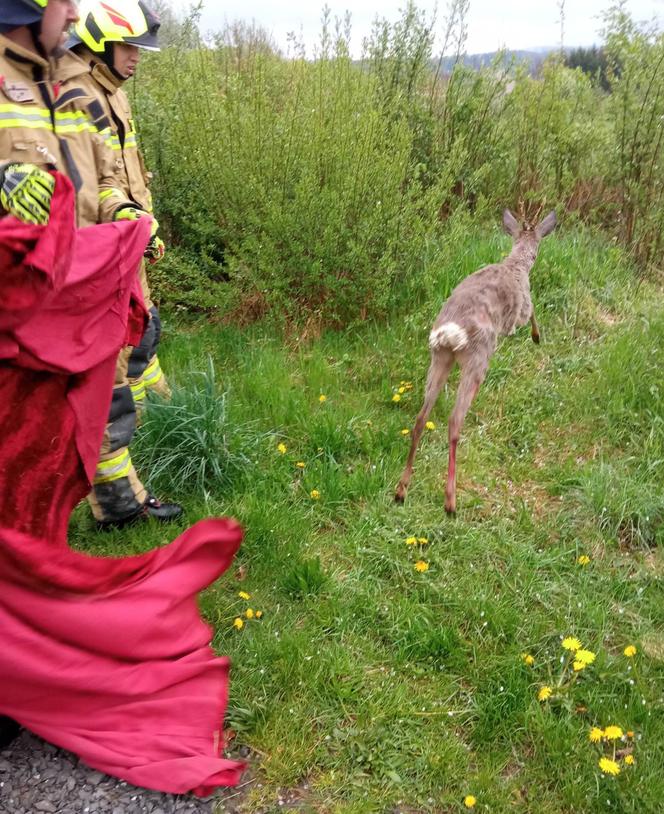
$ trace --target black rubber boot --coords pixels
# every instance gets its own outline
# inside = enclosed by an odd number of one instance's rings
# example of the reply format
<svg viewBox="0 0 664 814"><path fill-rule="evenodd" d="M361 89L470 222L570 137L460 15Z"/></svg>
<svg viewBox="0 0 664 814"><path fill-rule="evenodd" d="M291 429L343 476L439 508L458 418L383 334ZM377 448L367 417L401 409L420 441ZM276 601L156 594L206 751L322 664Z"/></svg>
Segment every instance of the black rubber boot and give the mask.
<svg viewBox="0 0 664 814"><path fill-rule="evenodd" d="M17 738L20 733L21 729L20 725L12 719L4 716L0 716L0 749L4 749L12 743Z"/></svg>
<svg viewBox="0 0 664 814"><path fill-rule="evenodd" d="M100 531L107 531L120 529L143 522L152 517L160 523L168 523L177 520L183 513L183 507L176 503L163 503L154 496L149 496L142 507L136 512L117 520L97 521L97 529Z"/></svg>
<svg viewBox="0 0 664 814"><path fill-rule="evenodd" d="M183 513L183 507L176 503L163 503L153 496L149 496L144 505L144 509L147 513L147 516L152 517L162 523L172 522L179 518Z"/></svg>

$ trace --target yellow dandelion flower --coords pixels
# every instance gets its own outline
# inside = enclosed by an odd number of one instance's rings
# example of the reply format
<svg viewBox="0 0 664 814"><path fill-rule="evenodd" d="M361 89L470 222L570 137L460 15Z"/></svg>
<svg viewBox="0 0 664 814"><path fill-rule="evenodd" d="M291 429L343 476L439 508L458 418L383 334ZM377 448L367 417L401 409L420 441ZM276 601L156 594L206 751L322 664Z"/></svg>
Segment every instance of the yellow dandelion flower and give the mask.
<svg viewBox="0 0 664 814"><path fill-rule="evenodd" d="M579 672L585 670L588 665L584 662L575 660L573 663L573 669L575 672Z"/></svg>
<svg viewBox="0 0 664 814"><path fill-rule="evenodd" d="M392 402L397 403L399 403L401 400L401 395L397 394L394 394L392 398Z"/></svg>
<svg viewBox="0 0 664 814"><path fill-rule="evenodd" d="M234 620L233 625L237 630L241 630L244 626L244 621L240 618L239 617Z"/></svg>
<svg viewBox="0 0 664 814"><path fill-rule="evenodd" d="M238 596L242 599L247 601L251 599L251 595L249 593L242 591L238 592Z"/></svg>
<svg viewBox="0 0 664 814"><path fill-rule="evenodd" d="M401 386L398 390L398 392L401 396L402 395L406 393L406 389L405 386Z"/></svg>
<svg viewBox="0 0 664 814"><path fill-rule="evenodd" d="M325 403L327 400L327 396L323 394L322 393L319 397L319 403Z"/></svg>
<svg viewBox="0 0 664 814"><path fill-rule="evenodd" d="M476 798L472 795L467 795L464 799L464 806L469 809L471 809L475 807L477 803L477 802Z"/></svg>
<svg viewBox="0 0 664 814"><path fill-rule="evenodd" d="M629 766L631 766L635 764L635 760L634 756L630 754L625 757L625 764Z"/></svg>
<svg viewBox="0 0 664 814"><path fill-rule="evenodd" d="M525 653L522 654L522 659L523 661L526 665L531 667L535 665L535 660L533 656L529 654Z"/></svg>
<svg viewBox="0 0 664 814"><path fill-rule="evenodd" d="M604 737L609 740L617 740L623 737L623 730L618 726L608 726L604 732Z"/></svg>
<svg viewBox="0 0 664 814"><path fill-rule="evenodd" d="M537 698L541 702L548 700L552 696L553 692L551 687L547 686L540 687Z"/></svg>
<svg viewBox="0 0 664 814"><path fill-rule="evenodd" d="M573 637L566 637L562 642L562 647L567 650L572 652L576 652L582 648L582 644L577 638Z"/></svg>
<svg viewBox="0 0 664 814"><path fill-rule="evenodd" d="M633 658L637 653L637 648L633 645L628 645L624 650L624 655L628 658Z"/></svg>
<svg viewBox="0 0 664 814"><path fill-rule="evenodd" d="M430 567L428 563L420 560L415 564L415 568L419 573L423 573L429 570Z"/></svg>
<svg viewBox="0 0 664 814"><path fill-rule="evenodd" d="M417 538L415 537L409 537L405 539L406 545L413 546L417 545Z"/></svg>
<svg viewBox="0 0 664 814"><path fill-rule="evenodd" d="M575 659L580 662L586 665L592 665L596 658L596 653L586 650L580 649L575 652Z"/></svg>
<svg viewBox="0 0 664 814"><path fill-rule="evenodd" d="M296 463L296 467L300 469L304 469L306 467L306 463L301 461Z"/></svg>
<svg viewBox="0 0 664 814"><path fill-rule="evenodd" d="M406 428L405 428L401 430L401 435L404 436L408 436L410 433L410 429Z"/></svg>
<svg viewBox="0 0 664 814"><path fill-rule="evenodd" d="M263 617L264 613L261 611L256 611L255 613L255 617L256 619L260 619Z"/></svg>
<svg viewBox="0 0 664 814"><path fill-rule="evenodd" d="M604 757L600 759L599 764L601 771L605 774L609 774L615 776L619 775L621 770L619 766L616 761Z"/></svg>
<svg viewBox="0 0 664 814"><path fill-rule="evenodd" d="M427 430L432 431L436 429L436 424L432 421L428 421L425 426Z"/></svg>
<svg viewBox="0 0 664 814"><path fill-rule="evenodd" d="M577 558L577 563L582 566L586 566L590 564L591 560L591 558L587 555L582 555Z"/></svg>
<svg viewBox="0 0 664 814"><path fill-rule="evenodd" d="M593 727L589 734L589 740L593 743L597 743L601 742L602 738L603 738L604 734L603 730L597 727Z"/></svg>
<svg viewBox="0 0 664 814"><path fill-rule="evenodd" d="M313 489L310 493L310 495L311 499L315 500L319 500L321 496L320 491L316 489Z"/></svg>
<svg viewBox="0 0 664 814"><path fill-rule="evenodd" d="M552 688L548 686L542 686L538 692L537 697L539 701L545 701L551 698L553 694Z"/></svg>
<svg viewBox="0 0 664 814"><path fill-rule="evenodd" d="M635 736L635 735L634 731L627 731L626 733L626 737L629 739L633 739Z"/></svg>
<svg viewBox="0 0 664 814"><path fill-rule="evenodd" d="M247 609L245 614L246 618L252 620L255 616L255 612L250 608L248 609Z"/></svg>
<svg viewBox="0 0 664 814"><path fill-rule="evenodd" d="M283 443L281 443L277 445L277 450L280 454L284 455L287 451L287 446Z"/></svg>
<svg viewBox="0 0 664 814"><path fill-rule="evenodd" d="M417 542L421 545L428 545L428 538L420 537L422 538L418 538Z"/></svg>

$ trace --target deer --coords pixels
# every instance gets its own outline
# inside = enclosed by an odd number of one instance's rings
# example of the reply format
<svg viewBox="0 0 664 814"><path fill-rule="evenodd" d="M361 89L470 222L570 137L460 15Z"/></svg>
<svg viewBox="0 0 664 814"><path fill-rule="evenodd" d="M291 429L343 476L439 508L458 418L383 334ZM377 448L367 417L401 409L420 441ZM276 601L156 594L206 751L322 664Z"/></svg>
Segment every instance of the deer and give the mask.
<svg viewBox="0 0 664 814"><path fill-rule="evenodd" d="M419 442L429 416L455 364L459 364L461 371L455 404L448 421L449 456L445 497L445 511L450 515L456 515L456 497L457 449L464 420L485 378L490 360L496 349L499 337L513 335L517 329L530 322L532 340L539 345L540 333L530 293L530 273L537 257L540 241L554 230L557 222L555 210L550 212L535 228L527 222L521 225L510 209L503 211L503 227L513 240L512 251L500 263L488 265L469 275L454 289L438 314L429 336L431 359L426 382L424 401L413 428L408 459L395 493L395 502L404 503L413 472L413 466Z"/></svg>

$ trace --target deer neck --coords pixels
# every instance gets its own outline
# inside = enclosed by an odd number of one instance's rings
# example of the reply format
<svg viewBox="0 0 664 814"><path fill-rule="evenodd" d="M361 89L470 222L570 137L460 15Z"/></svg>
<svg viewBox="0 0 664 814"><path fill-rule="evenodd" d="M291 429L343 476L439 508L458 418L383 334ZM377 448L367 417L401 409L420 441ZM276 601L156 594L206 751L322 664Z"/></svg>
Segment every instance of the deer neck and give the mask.
<svg viewBox="0 0 664 814"><path fill-rule="evenodd" d="M505 261L508 266L514 270L527 276L532 268L537 257L538 249L538 242L531 239L521 240L517 241L514 245L511 252Z"/></svg>

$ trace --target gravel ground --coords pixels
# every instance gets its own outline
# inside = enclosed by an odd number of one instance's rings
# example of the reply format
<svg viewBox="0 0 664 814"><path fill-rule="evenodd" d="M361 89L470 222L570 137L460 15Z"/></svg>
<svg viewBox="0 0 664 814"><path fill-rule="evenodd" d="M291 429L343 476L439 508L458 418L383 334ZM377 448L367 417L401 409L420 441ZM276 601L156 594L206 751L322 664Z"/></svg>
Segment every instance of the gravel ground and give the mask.
<svg viewBox="0 0 664 814"><path fill-rule="evenodd" d="M20 737L5 750L0 752L0 814L239 814L243 788L204 800L188 796L177 796L142 790L86 767L74 756L23 732Z"/></svg>

